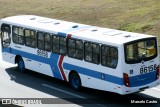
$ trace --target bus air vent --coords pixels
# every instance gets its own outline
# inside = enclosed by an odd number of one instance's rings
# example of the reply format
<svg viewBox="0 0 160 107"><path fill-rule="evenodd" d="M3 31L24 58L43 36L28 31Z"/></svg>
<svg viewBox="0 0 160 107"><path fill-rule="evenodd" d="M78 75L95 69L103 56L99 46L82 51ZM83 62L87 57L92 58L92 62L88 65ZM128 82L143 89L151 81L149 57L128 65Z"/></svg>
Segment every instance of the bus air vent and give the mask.
<svg viewBox="0 0 160 107"><path fill-rule="evenodd" d="M42 20L37 21L40 23L52 23L53 21L54 20L44 19Z"/></svg>
<svg viewBox="0 0 160 107"><path fill-rule="evenodd" d="M115 36L123 34L122 32L115 32L113 29L112 31L104 32L103 35L114 36Z"/></svg>

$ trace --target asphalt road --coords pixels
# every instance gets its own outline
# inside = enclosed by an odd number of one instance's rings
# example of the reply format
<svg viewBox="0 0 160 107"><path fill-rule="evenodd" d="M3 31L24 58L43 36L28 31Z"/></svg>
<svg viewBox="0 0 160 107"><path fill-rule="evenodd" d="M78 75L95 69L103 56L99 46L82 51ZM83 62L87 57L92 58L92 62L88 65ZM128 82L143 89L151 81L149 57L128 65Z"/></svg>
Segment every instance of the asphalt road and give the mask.
<svg viewBox="0 0 160 107"><path fill-rule="evenodd" d="M136 104L137 107L137 105L142 106L143 103L145 106L156 106L158 107L160 104L160 86L152 88L142 92L129 95L123 96L117 94L101 91L86 88L82 88L82 90L78 92L71 89L68 83L49 77L44 75L27 70L27 72L23 73L17 71L16 65L14 65L4 62L1 57L1 51L0 53L0 99L4 101L5 100L10 100L11 98L11 102L17 105L28 107L37 107L35 106L42 107L49 107L58 106L73 107L77 106L98 107L123 106L121 107L128 106L129 103L131 107L136 105L130 103L133 101L141 101L141 104ZM143 101L153 101L154 103L159 102L159 104L146 104L145 105ZM0 104L0 107L10 107L14 105L5 105ZM34 100L36 104L32 104L34 103Z"/></svg>

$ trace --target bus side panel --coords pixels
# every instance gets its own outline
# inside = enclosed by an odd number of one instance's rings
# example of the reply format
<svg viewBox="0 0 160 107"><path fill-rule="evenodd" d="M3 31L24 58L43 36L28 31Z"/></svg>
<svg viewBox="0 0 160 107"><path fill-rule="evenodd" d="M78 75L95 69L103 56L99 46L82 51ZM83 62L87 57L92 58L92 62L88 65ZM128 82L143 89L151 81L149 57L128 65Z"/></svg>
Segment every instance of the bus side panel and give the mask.
<svg viewBox="0 0 160 107"><path fill-rule="evenodd" d="M105 67L82 61L81 61L74 59L70 59L66 57L66 58L63 63L63 68L68 71L74 70L75 71L78 73L81 79L82 86L95 89L107 91L113 92L120 93L122 89L121 87L123 86L123 81L121 77L119 76L121 71L120 70L116 70L120 68L117 66L117 69L115 69Z"/></svg>
<svg viewBox="0 0 160 107"><path fill-rule="evenodd" d="M5 48L2 48L2 59L7 62L14 64L15 64L14 57L15 59L15 55L13 54L12 53L12 47L11 49L12 45L12 42L9 47Z"/></svg>
<svg viewBox="0 0 160 107"><path fill-rule="evenodd" d="M13 43L11 43L10 47L2 49L2 57L4 61L15 64L15 59L17 55L21 56L25 64L25 68L31 70L50 76L54 77L50 64L50 57L46 58L42 56L38 56L37 53L37 49L31 48L17 44ZM47 55L50 56L50 54Z"/></svg>
<svg viewBox="0 0 160 107"><path fill-rule="evenodd" d="M80 73L80 77L82 82L82 86L95 89L106 91L118 93L120 94L122 90L122 85L120 85L109 82L95 78L91 77L81 74Z"/></svg>
<svg viewBox="0 0 160 107"><path fill-rule="evenodd" d="M25 64L26 69L32 70L39 73L43 74L53 77L55 76L53 74L51 68L49 64L44 64L46 63L39 62L35 60L29 60L29 59L24 57L23 59Z"/></svg>
<svg viewBox="0 0 160 107"><path fill-rule="evenodd" d="M6 48L2 50L2 57L3 61L9 62L10 63L15 64L14 57L15 59L15 55L14 55L5 51L10 50L10 48Z"/></svg>

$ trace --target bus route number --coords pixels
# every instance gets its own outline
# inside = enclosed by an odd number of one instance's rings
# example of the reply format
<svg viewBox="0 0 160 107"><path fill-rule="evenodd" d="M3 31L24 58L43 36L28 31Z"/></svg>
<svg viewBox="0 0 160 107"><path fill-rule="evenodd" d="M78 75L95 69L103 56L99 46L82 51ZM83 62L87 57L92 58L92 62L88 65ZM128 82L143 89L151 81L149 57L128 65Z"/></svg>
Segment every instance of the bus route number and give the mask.
<svg viewBox="0 0 160 107"><path fill-rule="evenodd" d="M152 65L151 65L147 67L141 67L140 70L140 74L143 74L151 72L155 70L156 70L157 66L156 64Z"/></svg>
<svg viewBox="0 0 160 107"><path fill-rule="evenodd" d="M41 50L37 50L37 55L44 57L48 57L48 52Z"/></svg>

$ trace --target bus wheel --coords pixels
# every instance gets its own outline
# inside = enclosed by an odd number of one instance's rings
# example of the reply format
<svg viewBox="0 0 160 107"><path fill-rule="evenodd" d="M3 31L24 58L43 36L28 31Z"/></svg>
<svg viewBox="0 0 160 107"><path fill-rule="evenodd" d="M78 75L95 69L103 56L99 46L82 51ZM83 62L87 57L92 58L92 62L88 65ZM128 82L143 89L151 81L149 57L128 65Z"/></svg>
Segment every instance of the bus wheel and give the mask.
<svg viewBox="0 0 160 107"><path fill-rule="evenodd" d="M25 66L24 62L22 58L19 58L17 62L18 66L18 71L23 72L25 71Z"/></svg>
<svg viewBox="0 0 160 107"><path fill-rule="evenodd" d="M75 90L80 90L81 86L81 81L79 75L76 73L71 73L70 78L69 76L69 80L71 87Z"/></svg>

